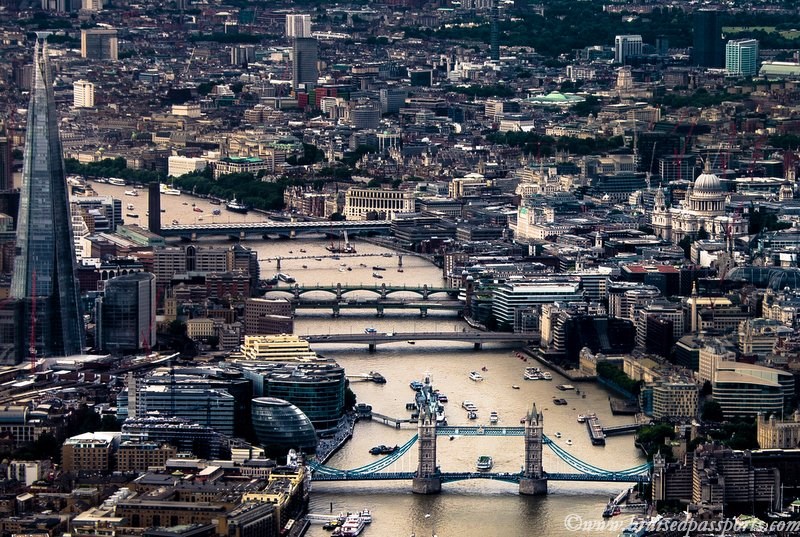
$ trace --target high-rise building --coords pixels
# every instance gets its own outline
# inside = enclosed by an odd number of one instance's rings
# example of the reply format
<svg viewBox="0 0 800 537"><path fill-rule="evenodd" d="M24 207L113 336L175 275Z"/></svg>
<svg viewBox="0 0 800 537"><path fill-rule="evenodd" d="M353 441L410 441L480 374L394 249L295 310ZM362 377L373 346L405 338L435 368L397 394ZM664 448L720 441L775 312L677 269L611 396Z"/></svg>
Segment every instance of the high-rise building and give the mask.
<svg viewBox="0 0 800 537"><path fill-rule="evenodd" d="M101 29L96 28L81 30L81 58L94 59L118 60L118 38L116 29Z"/></svg>
<svg viewBox="0 0 800 537"><path fill-rule="evenodd" d="M719 68L723 66L724 58L724 53L720 12L716 10L708 9L701 9L694 12L693 41L693 63L698 66Z"/></svg>
<svg viewBox="0 0 800 537"><path fill-rule="evenodd" d="M94 84L85 80L79 80L73 83L73 107L78 108L90 108L94 107L94 95L95 91Z"/></svg>
<svg viewBox="0 0 800 537"><path fill-rule="evenodd" d="M26 138L17 231L17 249L10 295L20 303L18 328L21 336L17 343L18 361L30 350L40 356L68 355L81 353L84 333L80 307L70 210L58 128L58 119L51 79L47 52L46 33L37 34L34 56L34 78L28 110Z"/></svg>
<svg viewBox="0 0 800 537"><path fill-rule="evenodd" d="M290 38L308 38L312 37L311 26L311 15L307 14L286 14L286 36Z"/></svg>
<svg viewBox="0 0 800 537"><path fill-rule="evenodd" d="M293 68L293 88L297 88L302 84L316 84L319 75L317 66L318 56L318 41L314 38L294 38L293 43L293 54L292 58Z"/></svg>
<svg viewBox="0 0 800 537"><path fill-rule="evenodd" d="M641 56L643 44L641 35L615 35L614 56L615 63L626 64L631 57Z"/></svg>
<svg viewBox="0 0 800 537"><path fill-rule="evenodd" d="M497 4L497 0L492 2L490 28L490 59L493 61L499 61L500 57L499 50L499 10Z"/></svg>
<svg viewBox="0 0 800 537"><path fill-rule="evenodd" d="M729 75L744 76L754 76L758 74L758 66L759 44L757 40L753 39L729 40L725 50L725 68Z"/></svg>
<svg viewBox="0 0 800 537"><path fill-rule="evenodd" d="M9 190L13 188L12 157L12 142L5 132L4 126L0 132L0 191Z"/></svg>
<svg viewBox="0 0 800 537"><path fill-rule="evenodd" d="M156 334L155 312L156 308L156 296L155 275L147 272L137 272L116 277L106 281L104 295L96 300L96 326L97 332L96 343L98 347L106 351L131 352L154 346Z"/></svg>
<svg viewBox="0 0 800 537"><path fill-rule="evenodd" d="M102 11L104 2L101 0L81 0L81 8L83 11L96 12Z"/></svg>

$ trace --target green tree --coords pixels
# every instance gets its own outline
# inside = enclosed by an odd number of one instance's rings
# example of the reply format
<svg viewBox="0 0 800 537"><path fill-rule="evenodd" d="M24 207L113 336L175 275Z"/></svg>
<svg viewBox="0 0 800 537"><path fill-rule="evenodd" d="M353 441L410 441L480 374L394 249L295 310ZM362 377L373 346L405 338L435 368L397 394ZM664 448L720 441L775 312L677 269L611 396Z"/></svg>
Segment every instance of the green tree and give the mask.
<svg viewBox="0 0 800 537"><path fill-rule="evenodd" d="M724 419L723 411L720 405L717 401L711 400L707 400L703 406L701 413L701 418L703 421L716 422L722 422Z"/></svg>

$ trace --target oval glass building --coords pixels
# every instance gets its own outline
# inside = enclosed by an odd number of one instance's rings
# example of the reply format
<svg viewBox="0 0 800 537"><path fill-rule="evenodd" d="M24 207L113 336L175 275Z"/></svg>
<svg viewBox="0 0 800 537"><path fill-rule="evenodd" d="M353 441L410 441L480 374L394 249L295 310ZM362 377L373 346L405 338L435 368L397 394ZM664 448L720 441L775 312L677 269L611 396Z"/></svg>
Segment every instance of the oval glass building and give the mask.
<svg viewBox="0 0 800 537"><path fill-rule="evenodd" d="M317 440L315 429L308 417L298 408L285 400L268 397L260 397L252 400L252 420L255 433L262 447L270 454L279 453L284 453L290 449L294 449L307 453L312 453L316 450Z"/></svg>

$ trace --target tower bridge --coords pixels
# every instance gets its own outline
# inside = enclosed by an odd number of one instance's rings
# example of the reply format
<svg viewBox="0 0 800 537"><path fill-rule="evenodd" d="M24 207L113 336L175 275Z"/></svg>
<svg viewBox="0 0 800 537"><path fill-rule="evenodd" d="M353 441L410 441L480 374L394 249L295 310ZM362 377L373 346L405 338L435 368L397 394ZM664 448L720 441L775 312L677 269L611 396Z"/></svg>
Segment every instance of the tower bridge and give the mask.
<svg viewBox="0 0 800 537"><path fill-rule="evenodd" d="M428 377L417 397L417 403L420 410L416 434L391 454L359 468L343 470L312 462L309 466L314 481L389 480L411 480L413 492L419 494L435 494L440 492L443 483L472 479L498 480L518 484L520 495L546 495L548 481L618 482L623 483L650 481L651 463L646 463L624 470L607 470L581 460L559 446L554 441L543 434L543 416L534 403L526 416L524 426L520 427L486 426L437 426L436 413L438 398L434 393ZM523 437L524 451L522 469L519 473L500 472L441 472L437 458L437 440L438 436L519 436ZM413 472L380 472L398 460L412 448L417 443L418 455L417 469ZM546 445L559 460L572 467L572 472L547 472L543 467L543 449Z"/></svg>

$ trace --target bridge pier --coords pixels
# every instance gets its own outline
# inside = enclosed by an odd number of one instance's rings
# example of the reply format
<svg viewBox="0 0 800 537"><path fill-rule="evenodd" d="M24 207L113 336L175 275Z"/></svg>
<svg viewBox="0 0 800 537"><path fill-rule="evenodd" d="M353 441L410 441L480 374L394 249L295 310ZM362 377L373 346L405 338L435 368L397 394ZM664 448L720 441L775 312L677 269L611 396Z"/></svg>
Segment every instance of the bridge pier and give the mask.
<svg viewBox="0 0 800 537"><path fill-rule="evenodd" d="M475 342L474 345L474 350L481 350L482 348L482 343L478 342Z"/></svg>
<svg viewBox="0 0 800 537"><path fill-rule="evenodd" d="M277 257L276 260L276 268L279 272L281 269L281 257Z"/></svg>
<svg viewBox="0 0 800 537"><path fill-rule="evenodd" d="M341 300L342 296L342 288L341 283L337 283L335 293L336 291L336 298L337 300Z"/></svg>
<svg viewBox="0 0 800 537"><path fill-rule="evenodd" d="M526 418L524 433L524 449L525 457L522 475L519 485L519 495L547 495L547 480L542 469L543 431L543 414L538 412L534 403Z"/></svg>
<svg viewBox="0 0 800 537"><path fill-rule="evenodd" d="M426 318L428 314L428 310L427 307L421 307L420 310L420 317L422 318Z"/></svg>
<svg viewBox="0 0 800 537"><path fill-rule="evenodd" d="M332 315L334 318L338 318L340 315L340 308L338 304L335 304L332 309Z"/></svg>
<svg viewBox="0 0 800 537"><path fill-rule="evenodd" d="M427 300L428 298L429 292L428 285L426 284L424 284L422 290L422 296L423 300Z"/></svg>
<svg viewBox="0 0 800 537"><path fill-rule="evenodd" d="M387 298L387 294L386 285L385 283L382 283L380 289L380 297L381 299L385 299Z"/></svg>
<svg viewBox="0 0 800 537"><path fill-rule="evenodd" d="M240 231L239 235L239 239L240 241L244 241L246 237L246 235L245 231Z"/></svg>
<svg viewBox="0 0 800 537"><path fill-rule="evenodd" d="M369 343L368 346L368 350L370 353L374 353L376 350L376 344L374 343Z"/></svg>
<svg viewBox="0 0 800 537"><path fill-rule="evenodd" d="M293 294L295 299L299 299L300 295L300 291L299 286L298 284L295 284L293 290Z"/></svg>
<svg viewBox="0 0 800 537"><path fill-rule="evenodd" d="M403 267L403 256L402 254L398 254L398 267Z"/></svg>
<svg viewBox="0 0 800 537"><path fill-rule="evenodd" d="M423 388L423 392L426 396L425 403L420 406L420 412L418 420L418 444L419 448L418 467L415 476L412 480L412 492L416 494L437 494L441 492L442 483L436 460L436 444L437 440L436 429L436 406L438 399L434 401L428 377L426 380L426 384Z"/></svg>
<svg viewBox="0 0 800 537"><path fill-rule="evenodd" d="M382 305L378 305L377 307L376 305L377 314L376 314L378 318L381 318L385 316L384 308Z"/></svg>

